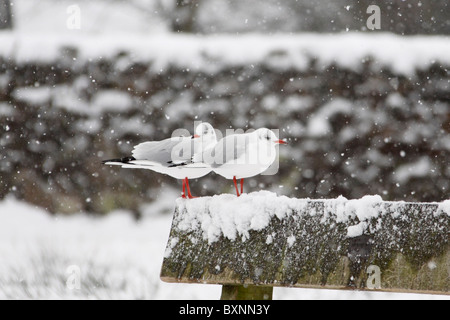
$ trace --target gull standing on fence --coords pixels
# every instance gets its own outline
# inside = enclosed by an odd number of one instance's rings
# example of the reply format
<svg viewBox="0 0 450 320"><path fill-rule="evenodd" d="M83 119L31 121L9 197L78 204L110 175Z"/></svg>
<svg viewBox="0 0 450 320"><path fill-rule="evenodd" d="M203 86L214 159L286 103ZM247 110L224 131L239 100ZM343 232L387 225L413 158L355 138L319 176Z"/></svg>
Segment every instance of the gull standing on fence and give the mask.
<svg viewBox="0 0 450 320"><path fill-rule="evenodd" d="M273 131L266 128L262 128L250 133L229 135L220 140L213 149L209 149L201 154L204 159L199 159L199 153L194 157L194 161L210 164L214 172L228 179L232 179L236 189L236 193L238 197L243 193L243 187L244 179L250 177L255 176L264 172L273 164L276 159L276 150L275 146L278 144L288 144L284 141L279 139ZM236 179L240 179L240 191L239 191Z"/></svg>
<svg viewBox="0 0 450 320"><path fill-rule="evenodd" d="M131 156L118 159L105 160L102 164L111 165L118 165L123 168L142 169L147 169L170 176L183 181L183 188L182 197L191 199L194 198L190 192L189 179L196 179L206 175L212 170L210 165L200 162L194 162L193 159L196 154L200 154L214 147L217 143L217 137L214 129L210 124L205 122L197 126L195 130L195 135L188 137L174 137L159 141L144 142L134 147Z"/></svg>

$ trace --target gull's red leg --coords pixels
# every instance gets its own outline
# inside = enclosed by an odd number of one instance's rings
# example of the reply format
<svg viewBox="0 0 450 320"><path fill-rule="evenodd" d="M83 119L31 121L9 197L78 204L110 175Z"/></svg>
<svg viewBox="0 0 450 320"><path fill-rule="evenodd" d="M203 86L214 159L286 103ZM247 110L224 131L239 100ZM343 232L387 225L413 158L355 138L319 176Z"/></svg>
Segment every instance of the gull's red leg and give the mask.
<svg viewBox="0 0 450 320"><path fill-rule="evenodd" d="M186 198L186 194L185 192L186 186L184 178L182 181L182 186L183 190L182 194L182 198Z"/></svg>
<svg viewBox="0 0 450 320"><path fill-rule="evenodd" d="M241 189L240 194L244 193L243 192L243 189L244 179L243 177L240 181L240 185Z"/></svg>
<svg viewBox="0 0 450 320"><path fill-rule="evenodd" d="M236 193L238 197L240 196L239 189L238 189L236 177L234 175L233 180L235 186L236 192Z"/></svg>
<svg viewBox="0 0 450 320"><path fill-rule="evenodd" d="M188 193L188 197L189 199L198 198L193 196L192 195L190 189L189 182L188 178L187 177L185 178L186 184L186 185Z"/></svg>

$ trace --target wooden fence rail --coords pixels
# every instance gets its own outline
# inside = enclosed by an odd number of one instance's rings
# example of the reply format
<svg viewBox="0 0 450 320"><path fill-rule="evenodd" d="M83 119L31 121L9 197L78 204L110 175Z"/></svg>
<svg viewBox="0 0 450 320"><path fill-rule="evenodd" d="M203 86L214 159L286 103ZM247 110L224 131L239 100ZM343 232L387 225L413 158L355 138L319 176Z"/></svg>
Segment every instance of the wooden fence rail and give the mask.
<svg viewBox="0 0 450 320"><path fill-rule="evenodd" d="M168 282L223 284L222 299L271 299L273 286L371 290L449 294L450 280L449 226L450 216L450 202L428 203L384 202L377 196L369 196L356 200L348 200L344 198L325 200L293 199L263 191L238 197L225 195L188 200L178 199L161 272L161 280Z"/></svg>

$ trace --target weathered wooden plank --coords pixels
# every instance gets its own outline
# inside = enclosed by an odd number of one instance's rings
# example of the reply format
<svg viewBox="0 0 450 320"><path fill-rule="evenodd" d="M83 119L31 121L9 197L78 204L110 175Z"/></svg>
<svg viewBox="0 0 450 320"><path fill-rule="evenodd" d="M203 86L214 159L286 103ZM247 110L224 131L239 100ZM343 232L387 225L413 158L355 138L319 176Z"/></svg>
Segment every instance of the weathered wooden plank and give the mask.
<svg viewBox="0 0 450 320"><path fill-rule="evenodd" d="M161 273L161 279L168 282L185 282L236 285L286 286L332 288L348 288L449 294L450 282L450 261L449 238L450 206L448 201L443 203L422 203L384 202L378 197L367 197L357 200L349 200L342 198L327 200L290 199L286 197L279 197L268 191L239 196L225 195L188 200L178 199Z"/></svg>
<svg viewBox="0 0 450 320"><path fill-rule="evenodd" d="M272 300L273 292L273 287L264 286L246 285L223 285L222 291L221 300Z"/></svg>

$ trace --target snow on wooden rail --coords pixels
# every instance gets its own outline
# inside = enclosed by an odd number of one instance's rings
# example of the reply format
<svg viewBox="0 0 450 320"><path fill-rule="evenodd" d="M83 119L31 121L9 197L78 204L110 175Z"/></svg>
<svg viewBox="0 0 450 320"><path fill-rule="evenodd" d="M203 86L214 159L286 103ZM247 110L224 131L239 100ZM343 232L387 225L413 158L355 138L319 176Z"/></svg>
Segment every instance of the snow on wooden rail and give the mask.
<svg viewBox="0 0 450 320"><path fill-rule="evenodd" d="M450 278L449 228L450 214L450 201L435 203L384 202L379 196L367 196L357 200L348 200L342 197L329 200L317 200L289 198L265 191L237 196L227 194L190 200L178 199L161 272L162 280L169 282L207 283L229 285L287 286L339 288L376 289L391 291L423 292L449 294Z"/></svg>

